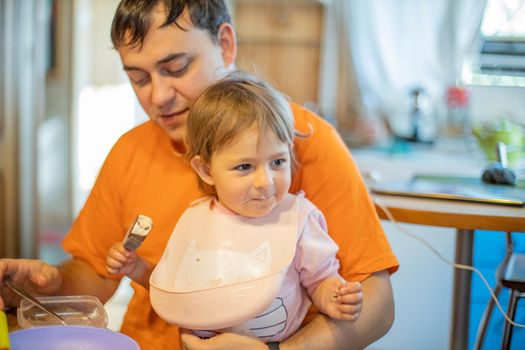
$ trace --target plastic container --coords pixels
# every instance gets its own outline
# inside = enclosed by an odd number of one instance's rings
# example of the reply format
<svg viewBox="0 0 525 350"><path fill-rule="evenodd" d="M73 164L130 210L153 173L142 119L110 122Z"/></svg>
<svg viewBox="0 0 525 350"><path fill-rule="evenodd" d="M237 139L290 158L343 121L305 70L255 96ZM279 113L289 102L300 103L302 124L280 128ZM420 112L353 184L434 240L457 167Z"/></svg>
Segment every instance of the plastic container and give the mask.
<svg viewBox="0 0 525 350"><path fill-rule="evenodd" d="M48 326L44 327L37 327L15 331L9 334L11 346L11 350L140 350L139 345L131 338L123 334L100 328L81 326Z"/></svg>
<svg viewBox="0 0 525 350"><path fill-rule="evenodd" d="M107 326L107 314L102 304L99 299L93 296L82 295L84 296L64 296L42 297L36 297L39 301L63 318L68 325L89 326L103 328ZM23 299L17 311L17 317L19 325L23 328L27 328L44 326L59 325L59 322L54 318L27 300Z"/></svg>

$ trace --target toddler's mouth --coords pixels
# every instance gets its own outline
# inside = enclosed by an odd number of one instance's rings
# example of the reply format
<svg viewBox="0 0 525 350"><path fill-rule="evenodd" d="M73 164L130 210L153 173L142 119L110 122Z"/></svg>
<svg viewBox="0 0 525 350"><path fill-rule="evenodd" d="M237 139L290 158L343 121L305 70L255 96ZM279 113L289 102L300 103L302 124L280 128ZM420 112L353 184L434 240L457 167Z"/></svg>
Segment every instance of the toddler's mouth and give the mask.
<svg viewBox="0 0 525 350"><path fill-rule="evenodd" d="M255 197L250 199L250 200L259 201L264 201L268 200L273 196L263 196L259 197Z"/></svg>

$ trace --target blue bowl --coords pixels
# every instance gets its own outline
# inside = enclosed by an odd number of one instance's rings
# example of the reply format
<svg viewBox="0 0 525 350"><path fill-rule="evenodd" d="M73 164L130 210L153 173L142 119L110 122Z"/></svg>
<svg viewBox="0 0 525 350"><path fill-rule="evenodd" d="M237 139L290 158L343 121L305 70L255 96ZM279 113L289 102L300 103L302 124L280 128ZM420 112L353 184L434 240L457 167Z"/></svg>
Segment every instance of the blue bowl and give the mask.
<svg viewBox="0 0 525 350"><path fill-rule="evenodd" d="M25 329L12 332L9 335L11 346L11 350L110 350L140 350L138 344L131 338L123 334L111 331L107 329L84 326L45 326Z"/></svg>

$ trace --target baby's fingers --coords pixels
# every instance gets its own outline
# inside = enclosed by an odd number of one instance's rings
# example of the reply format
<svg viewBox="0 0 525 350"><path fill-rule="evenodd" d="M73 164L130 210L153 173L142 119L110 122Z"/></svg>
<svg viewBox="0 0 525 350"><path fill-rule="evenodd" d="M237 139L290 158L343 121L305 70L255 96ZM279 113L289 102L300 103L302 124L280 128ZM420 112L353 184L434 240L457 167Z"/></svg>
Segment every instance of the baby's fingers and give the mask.
<svg viewBox="0 0 525 350"><path fill-rule="evenodd" d="M339 288L339 293L343 295L345 294L356 293L361 293L362 291L362 287L360 282L348 282L344 284L342 284Z"/></svg>
<svg viewBox="0 0 525 350"><path fill-rule="evenodd" d="M337 299L338 303L343 304L354 305L361 304L363 299L362 292L357 292L359 293L340 294Z"/></svg>
<svg viewBox="0 0 525 350"><path fill-rule="evenodd" d="M119 270L123 267L127 260L127 258L121 256L117 257L114 255L108 255L106 259L106 267L107 271L111 274L115 274L119 273Z"/></svg>
<svg viewBox="0 0 525 350"><path fill-rule="evenodd" d="M122 243L123 242L114 242L110 250L110 252L114 253L114 254L118 253L124 256L128 257L131 255L131 251L127 250Z"/></svg>
<svg viewBox="0 0 525 350"><path fill-rule="evenodd" d="M351 305L345 304L341 304L337 307L340 314L340 319L351 321L353 321L357 320L360 314L362 308L362 304Z"/></svg>

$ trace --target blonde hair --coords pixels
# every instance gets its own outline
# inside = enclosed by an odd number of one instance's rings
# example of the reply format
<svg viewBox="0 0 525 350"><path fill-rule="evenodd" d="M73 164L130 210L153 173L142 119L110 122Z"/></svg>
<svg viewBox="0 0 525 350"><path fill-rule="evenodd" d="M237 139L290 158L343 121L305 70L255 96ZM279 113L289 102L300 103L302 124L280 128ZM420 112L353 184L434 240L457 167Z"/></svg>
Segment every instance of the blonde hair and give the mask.
<svg viewBox="0 0 525 350"><path fill-rule="evenodd" d="M280 93L268 84L257 80L253 77L244 73L237 72L229 75L205 90L192 106L188 117L186 138L187 150L186 156L189 160L198 155L205 162L209 164L214 153L234 140L243 132L256 125L260 134L270 130L284 143L288 144L293 165L295 159L292 152L294 136L298 135L294 130L294 123L293 114L286 98ZM216 194L213 186L208 185L199 179L201 187L208 196Z"/></svg>

